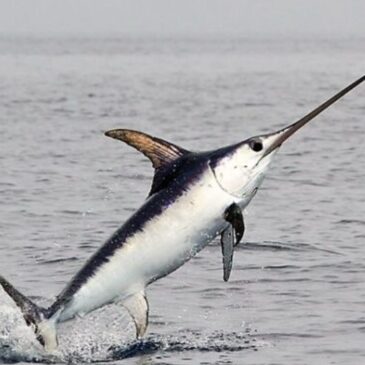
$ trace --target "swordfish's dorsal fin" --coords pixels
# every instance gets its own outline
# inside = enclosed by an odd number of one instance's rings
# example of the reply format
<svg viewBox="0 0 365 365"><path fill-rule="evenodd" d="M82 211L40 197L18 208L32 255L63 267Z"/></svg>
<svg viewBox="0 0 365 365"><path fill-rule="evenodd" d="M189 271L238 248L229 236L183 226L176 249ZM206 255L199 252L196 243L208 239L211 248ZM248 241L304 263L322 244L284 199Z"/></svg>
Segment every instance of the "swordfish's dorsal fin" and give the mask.
<svg viewBox="0 0 365 365"><path fill-rule="evenodd" d="M193 153L171 143L144 133L132 130L124 129L116 129L105 132L106 136L123 141L141 152L151 160L152 164L155 169L155 173L149 195L150 196L166 187L177 175L182 163L179 159L184 156Z"/></svg>
<svg viewBox="0 0 365 365"><path fill-rule="evenodd" d="M158 169L165 167L185 154L189 153L189 151L171 143L138 131L123 129L116 129L105 132L106 136L123 141L141 152L150 159L154 168Z"/></svg>

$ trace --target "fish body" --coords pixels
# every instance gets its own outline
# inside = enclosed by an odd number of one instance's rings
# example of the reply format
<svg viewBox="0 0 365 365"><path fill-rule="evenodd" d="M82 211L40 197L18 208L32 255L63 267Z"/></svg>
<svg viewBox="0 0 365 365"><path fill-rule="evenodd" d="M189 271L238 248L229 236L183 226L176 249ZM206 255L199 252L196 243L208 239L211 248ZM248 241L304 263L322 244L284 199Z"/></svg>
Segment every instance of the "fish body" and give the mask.
<svg viewBox="0 0 365 365"><path fill-rule="evenodd" d="M177 269L202 249L228 225L223 218L224 211L235 199L219 186L210 168L206 165L197 171L187 184L182 186L182 178L172 182L171 189L165 189L149 197L137 212L133 214L129 220L109 238L105 244L86 264L74 278L52 307L53 314L59 315L59 320L63 321L78 315L82 315L107 303L126 299L127 297L139 292L151 283L169 274Z"/></svg>

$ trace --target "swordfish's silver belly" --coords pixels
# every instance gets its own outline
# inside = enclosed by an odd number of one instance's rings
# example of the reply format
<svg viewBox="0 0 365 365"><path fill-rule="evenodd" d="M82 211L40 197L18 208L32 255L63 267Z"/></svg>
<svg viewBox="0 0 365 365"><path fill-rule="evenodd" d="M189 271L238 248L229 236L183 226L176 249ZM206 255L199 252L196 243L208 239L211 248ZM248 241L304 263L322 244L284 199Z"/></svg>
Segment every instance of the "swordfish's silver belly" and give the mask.
<svg viewBox="0 0 365 365"><path fill-rule="evenodd" d="M116 250L108 262L104 263L73 296L72 300L60 314L60 322L76 315L81 315L108 303L123 299L142 290L150 283L176 270L199 251L228 225L223 218L225 210L235 199L220 187L209 167L198 181L193 184L173 203L153 218L145 223L142 230L127 238L122 247Z"/></svg>

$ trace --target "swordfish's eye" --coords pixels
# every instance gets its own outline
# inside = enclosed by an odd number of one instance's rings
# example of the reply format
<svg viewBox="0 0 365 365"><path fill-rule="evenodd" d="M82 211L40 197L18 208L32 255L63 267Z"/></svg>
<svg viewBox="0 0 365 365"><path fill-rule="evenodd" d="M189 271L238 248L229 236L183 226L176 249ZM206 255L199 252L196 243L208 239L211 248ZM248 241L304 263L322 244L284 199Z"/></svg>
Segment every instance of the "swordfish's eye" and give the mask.
<svg viewBox="0 0 365 365"><path fill-rule="evenodd" d="M252 140L249 144L250 147L253 151L258 152L262 150L263 149L263 145L261 141L259 140Z"/></svg>

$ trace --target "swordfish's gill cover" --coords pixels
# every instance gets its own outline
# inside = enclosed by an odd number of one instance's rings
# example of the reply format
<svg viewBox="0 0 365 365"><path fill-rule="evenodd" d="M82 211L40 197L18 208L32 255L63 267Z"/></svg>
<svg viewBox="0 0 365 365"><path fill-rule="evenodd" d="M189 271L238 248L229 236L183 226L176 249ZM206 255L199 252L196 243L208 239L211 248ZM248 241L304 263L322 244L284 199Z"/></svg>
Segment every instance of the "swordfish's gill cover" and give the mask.
<svg viewBox="0 0 365 365"><path fill-rule="evenodd" d="M122 129L108 131L105 135L125 142L140 151L152 161L155 172L149 196L139 209L113 234L76 274L49 308L40 307L18 291L4 278L0 276L0 285L21 310L26 323L33 328L39 342L49 351L56 349L58 344L56 330L57 324L87 313L112 302L120 302L127 308L136 326L137 337L143 336L148 326L148 304L145 292L146 286L179 268L217 236L221 236L223 259L223 277L227 282L231 271L234 246L241 240L244 230L243 210L255 195L274 156L284 141L300 128L347 93L365 80L364 75L298 121L274 133L256 136L229 146L206 152L192 152L173 144L137 131Z"/></svg>

